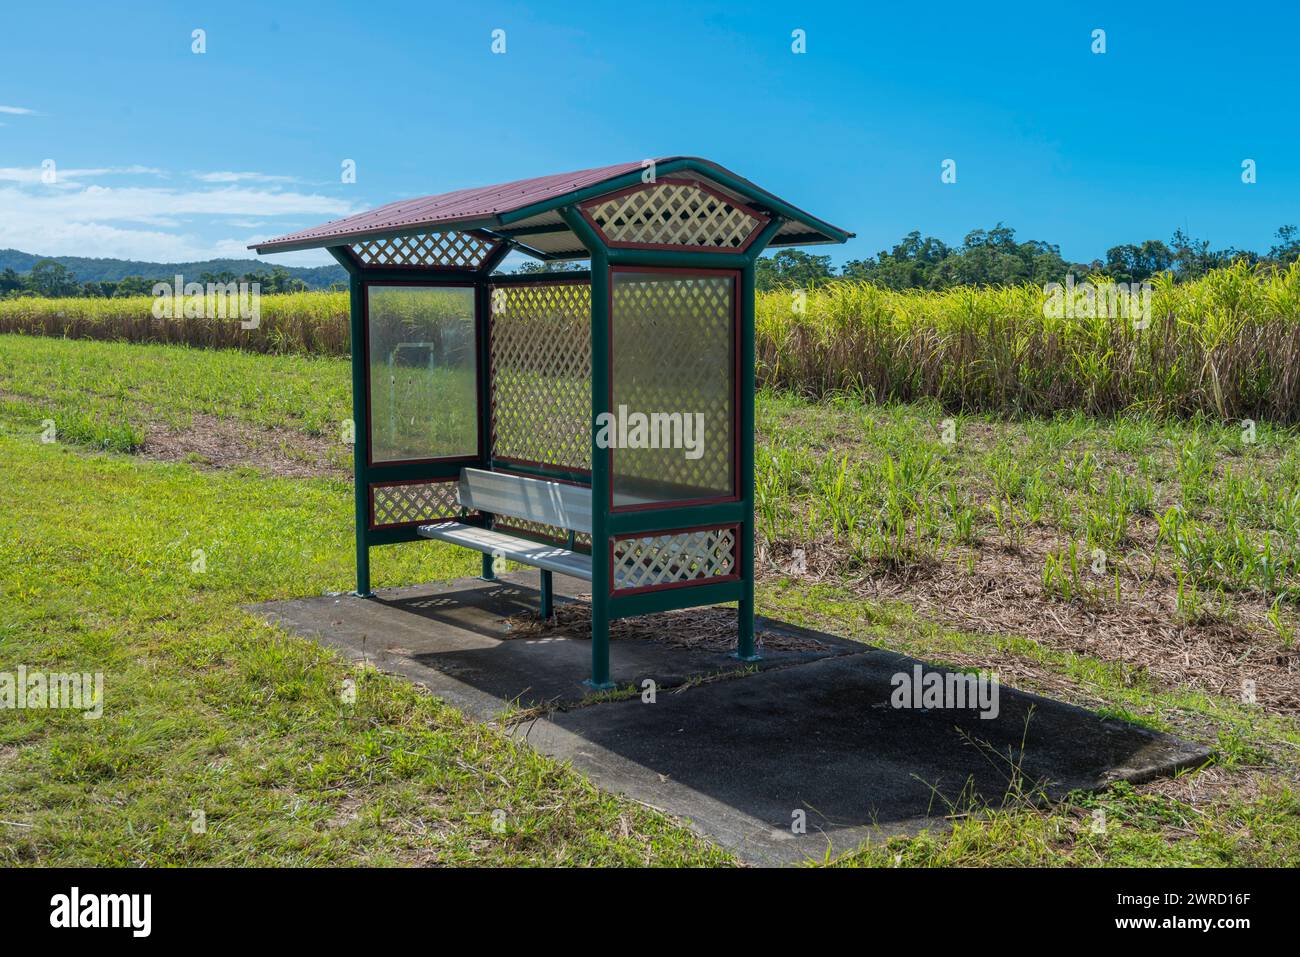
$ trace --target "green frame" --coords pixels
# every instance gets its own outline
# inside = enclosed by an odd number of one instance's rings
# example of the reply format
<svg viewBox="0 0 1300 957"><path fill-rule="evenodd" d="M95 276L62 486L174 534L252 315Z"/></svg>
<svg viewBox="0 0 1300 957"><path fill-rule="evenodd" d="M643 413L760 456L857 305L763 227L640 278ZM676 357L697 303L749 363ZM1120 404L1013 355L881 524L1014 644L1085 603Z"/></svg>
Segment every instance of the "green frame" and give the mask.
<svg viewBox="0 0 1300 957"><path fill-rule="evenodd" d="M590 253L592 375L591 379L592 599L591 673L586 683L594 689L610 689L609 622L619 618L723 602L738 603L738 632L735 656L745 661L759 660L754 641L754 530L755 262L788 219L807 217L766 193L760 199L771 208L770 218L744 252L609 248L579 210L578 203L641 182L640 172L502 216L505 226L494 233L503 241L478 270L365 268L342 246L327 247L350 276L355 486L356 595L371 598L369 548L422 539L416 527L370 528L370 486L375 483L452 478L468 463L487 470L494 466L490 424L489 287L504 280L491 274L511 248L545 259L514 236L507 224L554 209ZM614 511L610 505L611 461L596 445L598 417L609 410L611 351L609 334L611 269L615 267L644 267L690 270L727 270L737 272L738 330L737 432L738 482L735 501ZM375 465L370 463L365 350L366 287L372 283L396 282L474 287L478 357L480 451L475 459ZM615 536L734 524L739 530L735 579L618 595L613 593L610 566L605 559ZM512 283L583 279L582 272L549 272L504 278ZM573 478L568 472L510 464L509 469L546 478ZM553 602L550 575L542 571L540 605L545 614ZM729 182L710 167L706 174L745 195L754 189L741 181ZM690 160L662 164L659 176L694 168ZM492 556L483 555L482 578L493 579ZM490 514L474 521L490 523Z"/></svg>

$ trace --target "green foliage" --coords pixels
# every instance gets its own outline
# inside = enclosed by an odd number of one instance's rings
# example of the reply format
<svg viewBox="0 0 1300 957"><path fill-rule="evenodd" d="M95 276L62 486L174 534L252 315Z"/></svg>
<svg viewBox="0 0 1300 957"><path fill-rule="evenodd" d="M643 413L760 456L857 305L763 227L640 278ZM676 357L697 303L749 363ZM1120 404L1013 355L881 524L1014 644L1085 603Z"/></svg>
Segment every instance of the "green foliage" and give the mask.
<svg viewBox="0 0 1300 957"><path fill-rule="evenodd" d="M66 711L15 712L0 723L0 799L4 820L2 864L78 865L723 864L727 855L646 808L603 792L493 727L473 722L402 680L347 663L321 647L267 626L241 609L250 603L350 588L352 499L347 481L275 479L252 470L210 471L118 455L139 444L93 424L121 423L135 431L202 412L265 428L332 434L350 413L348 362L339 359L11 336L0 337L0 441L10 506L0 517L0 590L8 599L0 626L0 656L53 670L104 670L106 714L97 722ZM1168 423L1139 414L1101 421L1077 414L1012 422L954 414L957 442L944 445L935 401L874 407L845 392L813 405L787 393L759 394L758 489L763 536L820 545L831 535L883 563L941 562L955 543L1004 547L984 502L1014 503L1007 538L1024 537L1035 499L1061 500L1082 529L1110 497L1138 515L1149 478L1158 491L1144 514L1161 515L1173 501L1197 503L1187 519L1159 560L1186 580L1170 620L1199 617L1227 577L1279 569L1269 618L1279 649L1294 647L1296 564L1285 564L1280 543L1266 562L1264 537L1273 530L1294 555L1300 523L1300 459L1295 432L1260 423L1256 444L1242 452L1236 426L1203 419ZM1294 865L1300 841L1300 808L1294 786L1299 742L1294 716L1265 714L1232 693L1173 686L1128 661L1096 657L1075 641L1054 645L1031 634L955 630L935 624L901 601L867 598L857 571L791 582L759 578L762 613L930 661L1007 667L1015 685L1216 745L1219 763L1193 789L1171 781L1070 796L1050 804L954 807L955 824L914 838L876 839L837 863L879 866ZM384 586L475 574L477 556L449 545L418 543L374 550L373 575ZM1068 579L1051 574L1046 590L1084 585L1109 602L1109 581L1057 550ZM37 439L45 416L60 423L57 444ZM1245 531L1258 554L1252 571L1234 534ZM206 811L207 834L190 831L193 808ZM345 677L356 681L356 704L339 700ZM190 570L194 547L206 551L206 573ZM1096 809L1106 811L1106 833L1092 831ZM492 829L495 809L506 811L506 832ZM990 447L978 437L1003 433Z"/></svg>
<svg viewBox="0 0 1300 957"><path fill-rule="evenodd" d="M155 281L173 282L178 272L190 282L202 277L219 276L263 283L263 292L287 292L299 289L320 290L347 283L347 276L341 266L286 267L251 259L216 259L196 262L168 263L68 256L43 257L11 249L0 249L0 297L17 292L47 295L30 284L29 275L41 263L54 263L62 267L73 282L61 296L124 296L148 294Z"/></svg>
<svg viewBox="0 0 1300 957"><path fill-rule="evenodd" d="M942 290L961 285L990 286L1025 283L1063 282L1067 274L1102 275L1116 282L1144 282L1169 271L1177 281L1196 279L1237 262L1264 263L1283 268L1300 257L1300 236L1294 226L1281 226L1277 232L1278 242L1265 257L1247 250L1211 250L1208 241L1193 239L1181 230L1176 231L1169 245L1159 240L1114 246L1107 251L1105 260L1072 264L1062 258L1057 245L1039 241L1017 242L1014 229L1000 223L990 230L978 229L969 232L958 247L951 247L942 241L913 230L889 251L882 251L874 258L846 262L837 278L865 281L893 290ZM828 258L788 248L758 261L756 280L760 292L783 287L811 289L836 276Z"/></svg>
<svg viewBox="0 0 1300 957"><path fill-rule="evenodd" d="M815 255L796 248L781 249L772 255L758 259L756 265L756 284L758 289L767 290L783 287L795 289L811 289L831 278L833 274L830 255Z"/></svg>
<svg viewBox="0 0 1300 957"><path fill-rule="evenodd" d="M812 290L801 302L782 289L758 295L756 304L759 381L814 396L850 392L884 400L908 401L931 396L948 410L1049 414L1065 410L1110 414L1134 407L1165 415L1207 414L1222 418L1300 421L1300 262L1281 271L1240 261L1192 281L1176 284L1166 274L1152 285L1149 325L1099 308L1093 315L1052 316L1042 286L1030 283L984 287L959 286L937 291L896 291L868 282L834 281Z"/></svg>

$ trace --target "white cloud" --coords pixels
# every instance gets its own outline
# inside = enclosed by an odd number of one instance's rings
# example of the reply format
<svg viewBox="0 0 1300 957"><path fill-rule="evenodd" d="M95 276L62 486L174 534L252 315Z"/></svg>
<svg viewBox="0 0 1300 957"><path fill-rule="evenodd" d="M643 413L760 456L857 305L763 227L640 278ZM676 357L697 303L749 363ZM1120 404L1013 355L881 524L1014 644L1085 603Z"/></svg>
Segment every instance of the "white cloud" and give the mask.
<svg viewBox="0 0 1300 957"><path fill-rule="evenodd" d="M36 115L36 111L31 109L13 106L0 105L0 113L16 115Z"/></svg>
<svg viewBox="0 0 1300 957"><path fill-rule="evenodd" d="M0 202L12 218L21 218L25 213L68 221L104 221L159 222L160 217L173 220L185 216L307 216L334 218L352 213L352 206L346 201L318 194L236 187L207 190L179 190L151 187L114 187L92 184L74 190L44 193L38 190L0 189Z"/></svg>
<svg viewBox="0 0 1300 957"><path fill-rule="evenodd" d="M0 248L10 247L45 255L79 255L175 262L223 256L253 257L246 245L264 236L212 238L230 227L254 229L248 218L301 217L306 220L268 231L272 235L355 212L350 202L322 195L277 189L233 186L214 189L194 189L67 183L60 189L51 189L26 175L28 171L0 170L0 181L19 184L0 187ZM326 253L318 252L301 258L302 265L334 262ZM83 176L97 172L82 170ZM126 169L150 171L143 167Z"/></svg>
<svg viewBox="0 0 1300 957"><path fill-rule="evenodd" d="M156 168L137 165L122 167L78 168L65 169L54 166L55 183L43 184L42 177L45 171L40 167L10 167L0 168L0 182L15 182L23 184L34 184L58 186L81 180L95 179L115 175L149 175L160 176L164 175L163 171Z"/></svg>
<svg viewBox="0 0 1300 957"><path fill-rule="evenodd" d="M233 183L246 182L269 183L285 183L298 182L297 177L251 172L218 171L214 172L195 173L195 178L203 182L216 183Z"/></svg>

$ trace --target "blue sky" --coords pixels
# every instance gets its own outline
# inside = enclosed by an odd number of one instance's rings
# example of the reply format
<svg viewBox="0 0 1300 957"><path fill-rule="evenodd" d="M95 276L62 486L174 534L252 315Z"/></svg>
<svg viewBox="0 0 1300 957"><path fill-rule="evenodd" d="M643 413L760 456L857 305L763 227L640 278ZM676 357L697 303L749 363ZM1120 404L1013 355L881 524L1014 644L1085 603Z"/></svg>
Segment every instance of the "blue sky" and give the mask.
<svg viewBox="0 0 1300 957"><path fill-rule="evenodd" d="M971 228L1010 224L1020 236L1057 242L1068 259L1089 260L1116 243L1169 237L1178 226L1219 246L1267 249L1279 224L1300 222L1300 114L1296 98L1300 5L1278 4L899 4L685 3L406 4L394 3L6 4L0 36L0 246L53 255L86 255L173 261L246 253L245 244L401 198L659 155L704 155L859 236L846 247L827 247L837 261L874 255L914 228L954 244ZM297 265L331 261L321 253L275 257ZM356 161L357 183L339 182L344 159ZM956 160L957 183L941 183L943 160ZM491 53L492 30L505 30L506 53ZM1092 53L1092 30L1106 30L1106 53ZM1244 159L1256 161L1257 183L1240 181ZM206 53L190 51L195 28L206 30ZM807 53L791 52L795 29L805 31ZM55 182L41 181L44 160L55 161Z"/></svg>

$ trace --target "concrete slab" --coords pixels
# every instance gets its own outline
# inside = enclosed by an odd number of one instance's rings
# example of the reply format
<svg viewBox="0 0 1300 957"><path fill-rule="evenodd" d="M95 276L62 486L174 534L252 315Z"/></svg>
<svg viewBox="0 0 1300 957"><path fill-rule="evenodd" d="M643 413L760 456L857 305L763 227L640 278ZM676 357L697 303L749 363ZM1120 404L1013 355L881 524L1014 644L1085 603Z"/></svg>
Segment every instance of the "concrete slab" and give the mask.
<svg viewBox="0 0 1300 957"><path fill-rule="evenodd" d="M590 673L590 639L552 635L540 638L512 638L508 618L537 610L536 573L520 572L503 575L496 583L465 579L378 591L372 600L349 595L327 596L266 603L250 609L271 621L336 648L349 657L414 679L481 721L493 719L512 703L521 707L567 708L580 704L592 694L582 682ZM620 687L640 687L644 679L651 678L659 689L674 689L699 678L754 668L729 656L728 651L672 647L657 641L626 638L611 643L611 679ZM765 649L758 670L769 670L863 650L862 644L759 618L758 629L809 639L816 650L792 651ZM558 604L590 589L586 582L557 575L553 579Z"/></svg>
<svg viewBox="0 0 1300 957"><path fill-rule="evenodd" d="M869 651L660 696L653 705L630 699L555 715L527 731L530 744L585 771L596 783L693 821L697 828L745 859L766 863L791 863L854 849L873 832L886 836L945 826L948 814L983 804L998 806L1018 792L1058 798L1074 789L1098 789L1120 779L1138 781L1206 761L1209 749L1032 694L1000 687L997 718L983 720L975 710L892 708L893 677L922 663L887 651ZM806 834L791 832L796 810L804 814Z"/></svg>
<svg viewBox="0 0 1300 957"><path fill-rule="evenodd" d="M760 627L816 640L815 650L771 652L756 674L725 653L628 638L611 644L613 678L621 687L653 677L659 690L652 705L638 698L592 703L581 681L588 669L589 641L569 637L510 638L507 617L536 609L535 573L515 573L494 584L469 579L383 591L372 601L343 595L270 603L251 609L288 628L419 683L476 718L491 721L511 704L548 709L545 716L519 724L511 732L588 775L594 783L680 817L745 860L767 864L794 863L852 849L872 834L887 836L946 826L950 812L976 803L999 804L1016 791L1056 798L1073 789L1098 789L1120 779L1138 781L1205 761L1210 749L1041 697L1001 686L996 718L984 719L974 709L901 709L891 706L895 675L941 670L898 654L764 620ZM557 593L584 591L587 583L555 577ZM732 678L700 684L691 680L730 671ZM805 834L791 830L798 811L807 823Z"/></svg>

